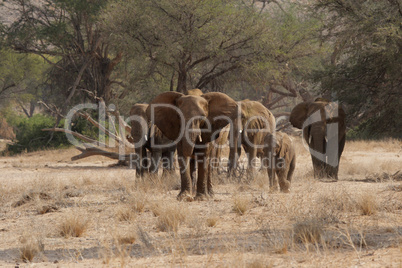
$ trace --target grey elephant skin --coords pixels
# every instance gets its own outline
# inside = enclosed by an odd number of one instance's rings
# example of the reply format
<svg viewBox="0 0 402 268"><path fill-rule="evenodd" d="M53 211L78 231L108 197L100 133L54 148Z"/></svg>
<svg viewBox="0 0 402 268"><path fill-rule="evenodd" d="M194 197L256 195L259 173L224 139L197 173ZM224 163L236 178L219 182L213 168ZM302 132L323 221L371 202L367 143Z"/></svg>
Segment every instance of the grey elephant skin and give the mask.
<svg viewBox="0 0 402 268"><path fill-rule="evenodd" d="M303 137L308 145L312 159L314 171L314 177L319 179L324 178L330 178L338 180L339 161L344 148L346 135L345 116L345 112L342 107L335 103L322 98L319 98L314 101L303 102L297 105L292 109L289 120L293 126L303 130Z"/></svg>
<svg viewBox="0 0 402 268"><path fill-rule="evenodd" d="M130 111L130 116L135 116L131 122L131 134L133 142L135 145L136 160L135 158L136 168L136 173L137 177L142 177L145 172L157 173L162 158L164 171L169 171L174 169L174 154L177 146L161 132L155 125L151 123L146 113L149 104L134 104ZM150 153L150 159L147 158L147 149ZM167 145L163 148L158 148L162 145Z"/></svg>
<svg viewBox="0 0 402 268"><path fill-rule="evenodd" d="M232 144L230 148L229 159L229 175L232 175L237 164L241 151L240 143L243 147L248 159L247 175L248 179L252 178L256 168L253 160L257 157L263 158L264 140L267 135L275 133L275 119L272 113L264 106L260 102L248 100L239 101L240 113L235 123L237 125L237 135L239 136L236 143Z"/></svg>
<svg viewBox="0 0 402 268"><path fill-rule="evenodd" d="M236 118L238 111L238 106L235 101L225 94L217 92L206 93L200 96L196 95L187 95L177 92L165 92L155 97L151 102L147 110L147 115L153 117L154 123L162 132L165 136L171 140L177 141L177 153L179 162L181 182L181 189L177 200L191 200L194 198L192 192L190 170L189 166L191 158L195 158L199 159L198 166L197 186L195 200L203 200L213 196L213 192L210 174L209 155L210 142L218 137L221 130L232 121ZM186 131L187 135L182 135L182 130Z"/></svg>

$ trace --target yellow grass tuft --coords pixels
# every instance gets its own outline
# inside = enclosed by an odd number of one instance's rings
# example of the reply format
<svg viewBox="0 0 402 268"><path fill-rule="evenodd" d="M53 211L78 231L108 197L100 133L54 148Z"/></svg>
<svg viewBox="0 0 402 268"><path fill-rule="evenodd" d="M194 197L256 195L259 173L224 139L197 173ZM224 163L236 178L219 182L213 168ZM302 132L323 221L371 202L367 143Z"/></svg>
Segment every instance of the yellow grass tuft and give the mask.
<svg viewBox="0 0 402 268"><path fill-rule="evenodd" d="M158 211L159 215L158 217L156 226L159 231L166 232L177 232L179 227L180 223L184 222L186 217L186 213L180 205L182 204L178 205L172 205L163 207Z"/></svg>
<svg viewBox="0 0 402 268"><path fill-rule="evenodd" d="M244 215L246 213L250 206L250 202L248 198L236 196L234 199L233 207L233 211L240 215Z"/></svg>
<svg viewBox="0 0 402 268"><path fill-rule="evenodd" d="M32 261L36 255L44 250L44 245L41 240L32 238L28 238L22 237L24 238L21 238L22 245L20 248L20 259L25 262L32 262Z"/></svg>
<svg viewBox="0 0 402 268"><path fill-rule="evenodd" d="M321 240L323 232L323 227L320 222L319 222L314 219L309 219L299 222L297 222L293 227L293 233L294 241L300 243L307 244L311 243L313 244L317 244L321 242Z"/></svg>
<svg viewBox="0 0 402 268"><path fill-rule="evenodd" d="M135 233L126 233L128 234L119 235L117 238L117 240L118 244L122 245L127 244L134 244L137 239L137 237Z"/></svg>
<svg viewBox="0 0 402 268"><path fill-rule="evenodd" d="M132 221L134 218L135 220L135 214L132 208L127 206L122 206L118 208L116 212L116 216L119 221Z"/></svg>
<svg viewBox="0 0 402 268"><path fill-rule="evenodd" d="M376 214L378 210L378 204L376 198L377 197L373 194L367 193L364 194L363 193L357 201L357 207L363 215L371 216Z"/></svg>
<svg viewBox="0 0 402 268"><path fill-rule="evenodd" d="M60 230L60 234L64 237L81 237L86 230L88 225L88 220L83 216L71 215L67 217L66 217L63 223L61 223L59 228Z"/></svg>

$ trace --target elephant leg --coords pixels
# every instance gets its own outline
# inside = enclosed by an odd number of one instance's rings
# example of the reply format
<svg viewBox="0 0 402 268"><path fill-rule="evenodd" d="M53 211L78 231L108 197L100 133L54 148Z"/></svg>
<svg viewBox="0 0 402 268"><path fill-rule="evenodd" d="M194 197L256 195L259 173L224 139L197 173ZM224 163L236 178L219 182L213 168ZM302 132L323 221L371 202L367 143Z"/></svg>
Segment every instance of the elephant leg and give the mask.
<svg viewBox="0 0 402 268"><path fill-rule="evenodd" d="M343 135L342 138L339 139L338 144L338 154L335 156L337 160L336 166L327 165L327 171L328 177L330 177L336 180L338 180L338 175L340 160L344 148L345 140L345 135Z"/></svg>
<svg viewBox="0 0 402 268"><path fill-rule="evenodd" d="M276 190L277 184L275 172L275 169L272 163L273 163L272 160L265 159L264 167L266 167L267 173L268 174L269 182L270 189L275 190Z"/></svg>
<svg viewBox="0 0 402 268"><path fill-rule="evenodd" d="M318 179L326 177L326 160L327 156L325 150L326 152L326 128L324 124L320 122L319 123L315 123L311 125L309 137L311 141L309 145L311 152L312 159L314 171L314 178ZM313 153L317 154L313 157Z"/></svg>
<svg viewBox="0 0 402 268"><path fill-rule="evenodd" d="M228 177L229 177L233 176L236 169L238 165L238 161L241 155L241 146L240 139L239 137L235 137L233 144L230 144L229 158L228 167Z"/></svg>
<svg viewBox="0 0 402 268"><path fill-rule="evenodd" d="M197 168L196 164L197 164L195 159L191 158L189 163L190 167L190 174L192 185L192 191L195 192L196 192L197 176L196 172L195 172Z"/></svg>
<svg viewBox="0 0 402 268"><path fill-rule="evenodd" d="M162 165L163 171L162 176L165 176L173 173L174 167L174 151L169 150L167 151L162 151Z"/></svg>
<svg viewBox="0 0 402 268"><path fill-rule="evenodd" d="M162 154L161 150L157 149L159 150L152 150L151 155L151 157L150 162L151 160L150 168L150 172L153 173L158 173L159 164L161 160Z"/></svg>
<svg viewBox="0 0 402 268"><path fill-rule="evenodd" d="M276 171L281 192L288 193L290 192L290 183L287 179L288 172L288 168L283 168L281 169L277 169L277 173Z"/></svg>
<svg viewBox="0 0 402 268"><path fill-rule="evenodd" d="M289 183L291 183L293 175L296 165L296 157L295 155L289 164L289 167L287 175L287 181L288 179Z"/></svg>
<svg viewBox="0 0 402 268"><path fill-rule="evenodd" d="M178 145L178 159L180 171L181 183L181 190L177 197L178 201L186 200L191 201L193 198L191 192L191 183L190 170L189 166L190 158L188 157L183 156L182 149L182 145L181 141Z"/></svg>
<svg viewBox="0 0 402 268"><path fill-rule="evenodd" d="M216 171L217 169L217 174L220 175L221 173L222 159L221 161L222 148L220 147L216 149L216 162L217 166ZM220 146L222 146L221 144Z"/></svg>
<svg viewBox="0 0 402 268"><path fill-rule="evenodd" d="M325 177L325 167L326 167L325 163L313 156L312 155L312 159L314 171L314 178L319 179Z"/></svg>
<svg viewBox="0 0 402 268"><path fill-rule="evenodd" d="M169 152L168 150L167 155L168 159L169 167L168 169L173 171L175 169L174 162L175 164L175 159L174 157L176 148L174 147L173 149L169 149Z"/></svg>
<svg viewBox="0 0 402 268"><path fill-rule="evenodd" d="M209 195L208 192L208 188L212 189L212 184L208 186L209 157L207 153L208 152L207 148L203 148L199 150L198 158L202 160L200 162L198 165L197 190L195 199L200 201L208 199Z"/></svg>
<svg viewBox="0 0 402 268"><path fill-rule="evenodd" d="M248 159L247 176L247 181L249 182L253 179L255 172L256 167L255 166L255 162L257 159L257 149L252 147L248 147L247 152Z"/></svg>
<svg viewBox="0 0 402 268"><path fill-rule="evenodd" d="M206 163L203 165L205 166L206 164L207 173L206 178L207 176L207 187L208 195L211 197L215 196L214 195L212 184L212 178L211 165L210 158L205 159ZM212 150L211 146L208 146L206 154L208 157L210 154L210 150Z"/></svg>
<svg viewBox="0 0 402 268"><path fill-rule="evenodd" d="M229 153L228 170L228 177L230 177L234 175L234 171L237 165L237 160L238 156L237 154L237 150L236 148L231 146L230 149Z"/></svg>
<svg viewBox="0 0 402 268"><path fill-rule="evenodd" d="M137 157L137 161L135 165L136 171L136 177L143 177L143 173L144 169L143 170L144 158L144 150L146 154L146 149L143 147L137 147L139 148L135 148L135 152Z"/></svg>
<svg viewBox="0 0 402 268"><path fill-rule="evenodd" d="M211 159L211 163L212 167L211 167L210 171L215 173L217 171L218 165L217 160L216 162L217 149L213 146L211 147L214 147L209 152L209 156L210 156L209 158Z"/></svg>

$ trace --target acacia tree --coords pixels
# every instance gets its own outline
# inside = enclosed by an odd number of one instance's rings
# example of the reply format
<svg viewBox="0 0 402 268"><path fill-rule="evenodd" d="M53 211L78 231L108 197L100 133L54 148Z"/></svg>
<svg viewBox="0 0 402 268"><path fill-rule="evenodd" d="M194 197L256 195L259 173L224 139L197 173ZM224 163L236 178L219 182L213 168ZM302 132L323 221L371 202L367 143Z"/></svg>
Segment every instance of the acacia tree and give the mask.
<svg viewBox="0 0 402 268"><path fill-rule="evenodd" d="M16 53L9 49L4 48L0 50L0 108L6 108L12 104L16 104L20 107L27 117L32 117L38 99L42 96L43 92L41 85L43 82L44 75L48 66L39 56L33 55L27 55Z"/></svg>
<svg viewBox="0 0 402 268"><path fill-rule="evenodd" d="M265 17L260 15L251 5L247 6L241 1L224 1L208 0L194 1L190 0L156 1L119 1L110 6L105 18L104 27L111 35L115 44L129 52L134 57L140 57L139 62L148 66L147 71L161 75L170 79L171 90L175 89L180 92L186 92L189 86L193 88L204 88L211 84L215 79L227 73L244 68L249 63L257 60L265 52L264 48L267 44L266 36L269 30L264 23Z"/></svg>
<svg viewBox="0 0 402 268"><path fill-rule="evenodd" d="M305 78L318 63L321 55L318 39L313 34L318 28L317 19L301 15L306 12L297 4L272 1L265 3L264 8L251 1L202 0L198 1L184 0L160 0L144 1L132 0L130 1L118 1L107 8L104 18L104 28L119 51L124 50L136 71L136 77L159 79L165 81L160 83L164 88L184 92L190 88L200 88L205 91L211 90L222 91L239 99L244 98L260 99L264 95L263 104L271 109L290 106L285 100L301 96L309 98Z"/></svg>
<svg viewBox="0 0 402 268"><path fill-rule="evenodd" d="M400 1L394 0L372 0L364 1L344 0L340 1L330 0L316 0L314 11L322 14L326 14L322 31L323 40L333 45L333 51L326 67L322 72L317 73L317 80L321 82L323 91L329 92L348 105L348 114L350 122L359 125L359 130L364 137L383 136L392 136L401 137L401 123L400 94L402 86L402 78L401 74L402 66L402 5Z"/></svg>
<svg viewBox="0 0 402 268"><path fill-rule="evenodd" d="M3 31L8 45L17 51L24 53L31 53L39 55L53 66L49 76L49 83L60 93L52 92L57 99L58 104L64 103L64 111L72 100L81 101L89 94L100 97L108 101L113 97L111 86L114 81L111 77L114 69L121 59L121 53L113 57L109 54L108 43L102 34L97 24L99 12L106 5L106 0L87 1L83 0L72 1L68 0L47 0L41 1L19 0L9 0L6 5L17 17L11 24L4 27Z"/></svg>

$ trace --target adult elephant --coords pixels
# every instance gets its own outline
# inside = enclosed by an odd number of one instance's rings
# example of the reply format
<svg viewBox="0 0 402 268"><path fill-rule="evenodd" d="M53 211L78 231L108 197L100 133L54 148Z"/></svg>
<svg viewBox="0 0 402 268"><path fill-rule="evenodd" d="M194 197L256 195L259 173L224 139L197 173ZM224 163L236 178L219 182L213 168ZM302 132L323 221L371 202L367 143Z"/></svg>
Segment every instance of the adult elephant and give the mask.
<svg viewBox="0 0 402 268"><path fill-rule="evenodd" d="M162 158L163 160L163 165L164 170L173 170L174 164L174 155L176 147L156 126L151 123L146 113L149 104L135 104L130 111L131 121L131 134L135 149L136 157L134 161L136 168L136 173L137 177L142 177L145 171L149 171L156 174ZM149 160L147 157L147 150L149 150L151 157Z"/></svg>
<svg viewBox="0 0 402 268"><path fill-rule="evenodd" d="M231 144L229 158L229 175L232 175L237 164L237 161L241 152L241 144L247 155L248 161L247 176L249 180L253 175L256 169L256 165L255 162L257 157L263 158L264 140L266 135L275 133L275 119L272 113L264 106L259 102L246 99L239 102L240 110L240 115L236 122L238 130L237 135L239 136L238 143Z"/></svg>
<svg viewBox="0 0 402 268"><path fill-rule="evenodd" d="M187 95L177 92L165 92L154 98L147 110L147 115L151 117L154 123L162 132L167 137L177 143L177 151L179 163L181 180L181 188L180 192L177 196L178 200L193 200L189 163L191 158L197 159L198 163L198 174L195 200L201 200L206 199L213 195L212 183L211 183L209 159L209 143L217 138L222 128L235 120L238 110L238 106L236 102L228 96L222 93L216 92L207 93L200 96L194 95Z"/></svg>
<svg viewBox="0 0 402 268"><path fill-rule="evenodd" d="M293 126L303 130L303 137L309 147L314 169L314 178L323 178L327 177L337 180L338 178L339 161L344 148L346 127L345 126L345 112L338 104L322 98L318 98L314 101L303 102L295 106L291 112L289 120Z"/></svg>

